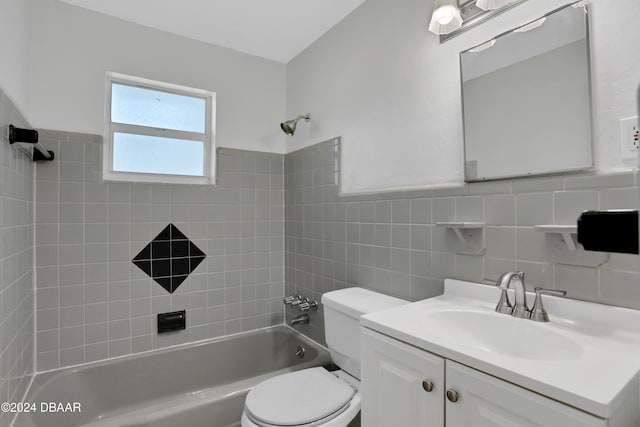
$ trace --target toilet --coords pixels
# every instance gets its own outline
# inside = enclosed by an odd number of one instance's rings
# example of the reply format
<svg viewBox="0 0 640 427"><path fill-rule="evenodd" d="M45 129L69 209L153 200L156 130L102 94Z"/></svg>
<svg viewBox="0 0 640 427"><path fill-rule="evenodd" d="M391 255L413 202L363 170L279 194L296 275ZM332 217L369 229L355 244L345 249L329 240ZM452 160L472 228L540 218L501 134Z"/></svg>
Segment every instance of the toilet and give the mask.
<svg viewBox="0 0 640 427"><path fill-rule="evenodd" d="M360 382L360 328L359 319L362 315L406 304L406 301L360 288L348 288L323 294L322 301L324 308L325 338L333 361L340 369L331 372L322 367L311 368L281 375L265 380L248 393L241 421L241 427L278 427L282 426L329 427L346 427L358 416L361 407Z"/></svg>

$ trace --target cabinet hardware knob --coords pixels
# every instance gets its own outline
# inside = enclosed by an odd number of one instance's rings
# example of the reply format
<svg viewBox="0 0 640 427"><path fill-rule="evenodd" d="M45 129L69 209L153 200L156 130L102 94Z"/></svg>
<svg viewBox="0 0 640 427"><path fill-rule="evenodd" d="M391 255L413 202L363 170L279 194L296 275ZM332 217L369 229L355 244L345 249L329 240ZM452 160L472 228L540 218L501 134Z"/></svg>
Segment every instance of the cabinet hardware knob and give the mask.
<svg viewBox="0 0 640 427"><path fill-rule="evenodd" d="M422 382L422 385L423 389L427 392L432 392L434 387L433 381L425 380Z"/></svg>
<svg viewBox="0 0 640 427"><path fill-rule="evenodd" d="M446 394L447 398L450 402L454 403L458 402L459 398L459 393L452 389L450 389L446 391Z"/></svg>

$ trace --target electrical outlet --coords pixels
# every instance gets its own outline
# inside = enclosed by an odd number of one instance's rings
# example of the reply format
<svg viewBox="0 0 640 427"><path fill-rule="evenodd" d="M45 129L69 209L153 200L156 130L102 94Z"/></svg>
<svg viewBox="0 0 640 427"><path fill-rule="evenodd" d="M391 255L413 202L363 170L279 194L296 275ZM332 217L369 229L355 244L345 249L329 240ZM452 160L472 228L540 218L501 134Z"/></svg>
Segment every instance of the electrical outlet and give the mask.
<svg viewBox="0 0 640 427"><path fill-rule="evenodd" d="M636 167L640 166L639 160L640 158L640 125L638 117L633 117L620 120L620 136L622 159L624 165L629 166Z"/></svg>

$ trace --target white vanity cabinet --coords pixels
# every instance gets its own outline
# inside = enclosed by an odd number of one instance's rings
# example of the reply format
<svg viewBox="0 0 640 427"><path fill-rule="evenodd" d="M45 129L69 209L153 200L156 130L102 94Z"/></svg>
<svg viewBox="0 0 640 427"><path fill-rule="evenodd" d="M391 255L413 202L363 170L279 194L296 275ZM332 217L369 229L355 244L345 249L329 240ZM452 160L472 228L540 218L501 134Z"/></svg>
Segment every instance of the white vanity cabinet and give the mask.
<svg viewBox="0 0 640 427"><path fill-rule="evenodd" d="M410 427L414 426L429 427L444 427L445 359L366 329L362 329L361 346L362 356L361 377L362 409L361 414L363 427L384 427L395 426Z"/></svg>
<svg viewBox="0 0 640 427"><path fill-rule="evenodd" d="M446 427L453 427L597 427L609 426L607 421L494 377L449 360L446 360L446 390L456 393L458 398L456 402L446 399Z"/></svg>
<svg viewBox="0 0 640 427"><path fill-rule="evenodd" d="M386 427L394 425L406 427L538 427L608 427L607 421L476 370L443 358L368 329L362 328L362 425L366 427Z"/></svg>

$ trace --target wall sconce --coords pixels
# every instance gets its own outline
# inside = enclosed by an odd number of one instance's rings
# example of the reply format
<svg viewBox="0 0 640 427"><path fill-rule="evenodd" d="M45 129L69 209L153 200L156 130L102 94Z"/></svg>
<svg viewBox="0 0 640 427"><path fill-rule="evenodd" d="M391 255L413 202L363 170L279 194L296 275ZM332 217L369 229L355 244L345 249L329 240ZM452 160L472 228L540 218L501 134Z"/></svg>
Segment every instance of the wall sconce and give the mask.
<svg viewBox="0 0 640 427"><path fill-rule="evenodd" d="M513 7L522 3L527 0L435 0L433 12L429 27L429 31L440 36L440 44L454 37L467 31L475 26L512 8Z"/></svg>

